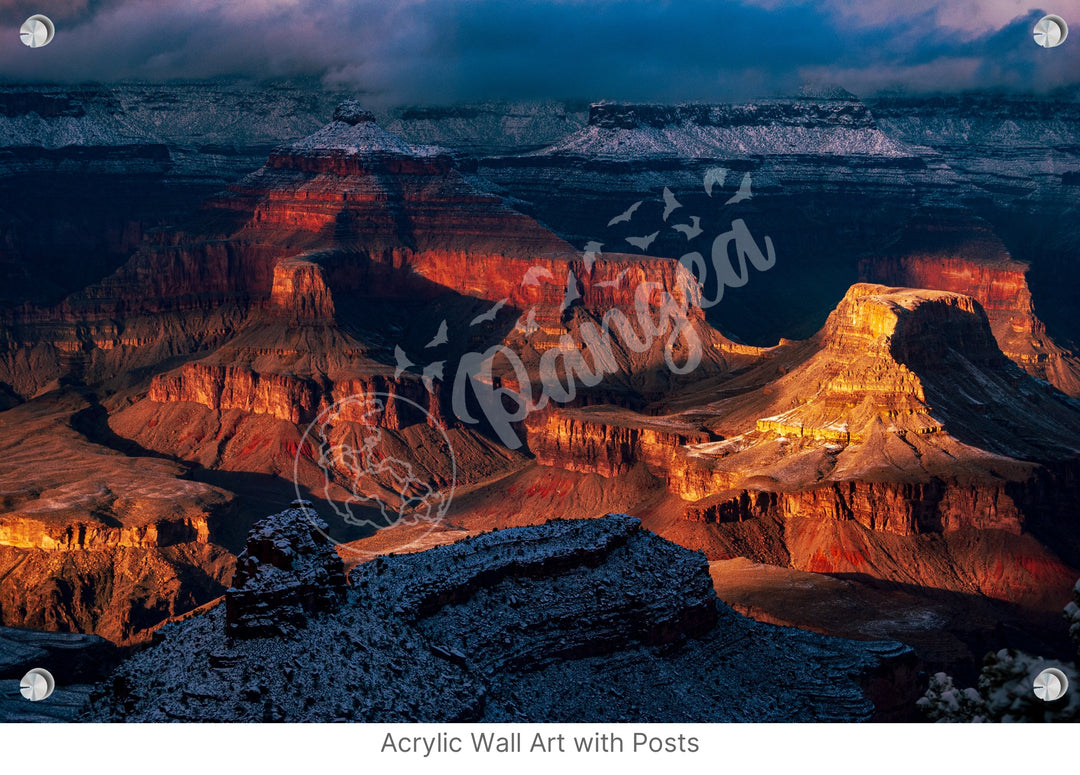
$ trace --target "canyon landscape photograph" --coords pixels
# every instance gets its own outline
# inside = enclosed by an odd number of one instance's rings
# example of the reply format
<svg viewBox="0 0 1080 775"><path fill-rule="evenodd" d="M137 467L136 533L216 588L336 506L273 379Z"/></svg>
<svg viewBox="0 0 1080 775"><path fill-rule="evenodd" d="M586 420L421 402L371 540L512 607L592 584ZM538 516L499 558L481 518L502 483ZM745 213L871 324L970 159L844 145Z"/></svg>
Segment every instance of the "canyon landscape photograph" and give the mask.
<svg viewBox="0 0 1080 775"><path fill-rule="evenodd" d="M229 35L192 10L121 1L2 6L7 46L0 54L0 721L9 722L365 722L369 723L1064 722L1080 720L1080 46L1068 37L1069 10L1019 2L951 3L595 2L209 3ZM663 750L690 752L686 739L657 737Z"/></svg>

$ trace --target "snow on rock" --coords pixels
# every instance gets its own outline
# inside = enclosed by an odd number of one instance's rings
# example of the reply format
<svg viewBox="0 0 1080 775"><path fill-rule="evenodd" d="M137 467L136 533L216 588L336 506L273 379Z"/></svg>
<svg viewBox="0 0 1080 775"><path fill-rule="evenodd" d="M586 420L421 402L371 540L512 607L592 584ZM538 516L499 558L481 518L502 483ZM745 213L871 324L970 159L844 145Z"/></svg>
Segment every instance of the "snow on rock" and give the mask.
<svg viewBox="0 0 1080 775"><path fill-rule="evenodd" d="M381 125L389 131L415 143L432 144L452 148L457 152L473 156L498 156L535 150L552 144L585 125L588 117L588 104L554 101L524 102L488 101L445 106L410 106L390 110L379 116Z"/></svg>
<svg viewBox="0 0 1080 775"><path fill-rule="evenodd" d="M86 703L93 683L105 677L119 662L121 651L112 643L98 636L79 633L54 633L22 628L0 627L0 723L55 722L75 720ZM48 702L27 702L19 693L20 680L31 668L47 667L58 683Z"/></svg>
<svg viewBox="0 0 1080 775"><path fill-rule="evenodd" d="M383 129L375 121L374 114L362 108L356 100L349 100L342 103L335 111L333 121L316 132L290 145L290 150L295 152L316 153L329 151L343 152L348 155L383 155L431 157L447 151L435 146L414 146Z"/></svg>
<svg viewBox="0 0 1080 775"><path fill-rule="evenodd" d="M961 94L930 97L883 97L868 101L881 129L894 140L915 147L926 157L936 155L953 170L1000 204L1035 196L1042 208L1052 205L1075 207L1077 196L1075 181L1080 178L1080 162L1075 151L1080 141L1080 104L1074 99L1058 99L1027 95L995 95Z"/></svg>
<svg viewBox="0 0 1080 775"><path fill-rule="evenodd" d="M309 614L331 609L336 605L345 585L344 564L327 537L328 526L309 507L299 506L270 516L256 523L249 534L246 547L238 557L232 586L225 594L227 630L235 638L279 634L304 623Z"/></svg>
<svg viewBox="0 0 1080 775"><path fill-rule="evenodd" d="M159 643L128 658L94 699L86 717L93 720L196 721L595 721L860 720L914 706L915 667L912 651L899 643L850 641L758 623L733 612L716 599L705 558L642 529L638 520L622 514L591 520L555 520L547 524L496 531L415 554L381 557L354 569L338 605L306 616L301 627L247 638L227 638L227 613L221 607L163 628ZM273 556L258 563L257 579L269 563L277 573L303 573L300 558L325 555L292 508L259 524L251 534L248 556ZM293 603L264 598L266 619L293 610ZM770 692L745 692L745 686L765 685L780 669L786 678ZM863 686L889 685L888 693L870 698Z"/></svg>
<svg viewBox="0 0 1080 775"><path fill-rule="evenodd" d="M363 108L358 100L346 100L336 108L333 116L333 120L343 122L351 125L355 125L366 122L375 122L375 117L373 113Z"/></svg>
<svg viewBox="0 0 1080 775"><path fill-rule="evenodd" d="M1080 581L1078 581L1073 590L1073 601L1067 605L1064 612L1065 617L1069 624L1069 633L1080 650Z"/></svg>
<svg viewBox="0 0 1080 775"><path fill-rule="evenodd" d="M758 154L825 155L867 155L891 157L907 157L913 155L908 147L884 134L876 124L868 109L858 100L766 100L744 105L687 104L674 106L597 103L591 107L588 125L549 147L529 154L533 156L583 156L595 158L639 158L722 159L743 158Z"/></svg>

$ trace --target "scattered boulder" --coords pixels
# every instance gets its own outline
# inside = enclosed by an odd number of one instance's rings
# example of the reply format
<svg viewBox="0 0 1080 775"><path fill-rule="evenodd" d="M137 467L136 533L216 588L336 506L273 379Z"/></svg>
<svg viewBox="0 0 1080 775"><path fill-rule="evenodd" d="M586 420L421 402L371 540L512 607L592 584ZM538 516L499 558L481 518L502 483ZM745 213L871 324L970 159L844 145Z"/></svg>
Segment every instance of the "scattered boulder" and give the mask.
<svg viewBox="0 0 1080 775"><path fill-rule="evenodd" d="M363 108L358 100L349 99L342 102L335 110L333 116L333 120L343 122L351 125L355 125L366 122L375 122L375 117L373 113Z"/></svg>

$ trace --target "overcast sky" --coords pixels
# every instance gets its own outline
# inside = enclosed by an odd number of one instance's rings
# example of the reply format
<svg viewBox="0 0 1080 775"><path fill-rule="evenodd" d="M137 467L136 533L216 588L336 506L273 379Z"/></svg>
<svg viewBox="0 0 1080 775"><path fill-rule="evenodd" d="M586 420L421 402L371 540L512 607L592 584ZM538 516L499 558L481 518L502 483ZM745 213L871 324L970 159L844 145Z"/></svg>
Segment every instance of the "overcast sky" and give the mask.
<svg viewBox="0 0 1080 775"><path fill-rule="evenodd" d="M568 98L671 101L728 99L791 93L805 82L836 83L864 96L883 90L929 91L992 88L1039 92L1080 83L1080 0L1056 0L1050 5L1023 0L676 0L668 2L625 0L47 0L0 0L0 79L7 81L163 80L176 78L316 76L327 84L366 91L389 103L492 98ZM1047 11L1076 24L1072 36L1058 49L1040 49L1032 40L1033 24ZM42 49L27 49L17 40L20 23L32 13L45 13L56 23L56 40Z"/></svg>

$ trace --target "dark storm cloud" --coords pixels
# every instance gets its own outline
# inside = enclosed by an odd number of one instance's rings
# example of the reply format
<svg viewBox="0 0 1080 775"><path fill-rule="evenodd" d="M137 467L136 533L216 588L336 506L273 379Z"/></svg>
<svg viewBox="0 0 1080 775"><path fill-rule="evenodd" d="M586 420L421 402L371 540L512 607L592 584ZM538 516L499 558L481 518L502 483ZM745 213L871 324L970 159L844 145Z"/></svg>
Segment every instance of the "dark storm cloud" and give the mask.
<svg viewBox="0 0 1080 775"><path fill-rule="evenodd" d="M884 44L875 57L856 58L850 54L823 68L807 67L802 69L804 76L831 79L860 94L868 94L885 90L919 92L973 89L1003 89L1012 91L1040 93L1077 85L1080 81L1080 46L1074 44L1071 36L1062 47L1047 50L1039 47L1032 41L1032 30L1036 21L1044 15L1042 11L1034 11L1005 24L1002 28L969 39L958 38L954 30L942 27L921 33L918 45L907 47L894 41ZM1080 23L1075 33L1080 38Z"/></svg>
<svg viewBox="0 0 1080 775"><path fill-rule="evenodd" d="M789 88L799 80L792 66L799 63L826 64L843 52L843 39L812 9L798 8L779 14L739 4L686 0L677 4L619 3L541 5L501 0L493 0L461 7L454 17L453 33L437 40L437 54L459 64L452 74L454 91L539 96L556 91L631 99L723 96L732 93Z"/></svg>
<svg viewBox="0 0 1080 775"><path fill-rule="evenodd" d="M1042 13L1025 0L955 0L951 5L924 0L785 2L778 0L682 0L675 2L480 0L247 0L242 1L67 0L50 4L0 0L0 13L9 43L0 47L0 76L5 80L84 80L200 78L227 75L254 77L317 76L329 84L358 88L391 101L436 101L493 97L574 97L654 100L719 99L792 91L804 80L836 82L859 93L898 88L913 90L1002 87L1027 91L1070 85L1080 80L1080 0L1060 2L1054 11L1077 20L1076 36L1058 49L1040 50L1031 40L1031 26ZM17 44L17 25L31 12L47 12L58 24L56 40L46 48L31 50Z"/></svg>

